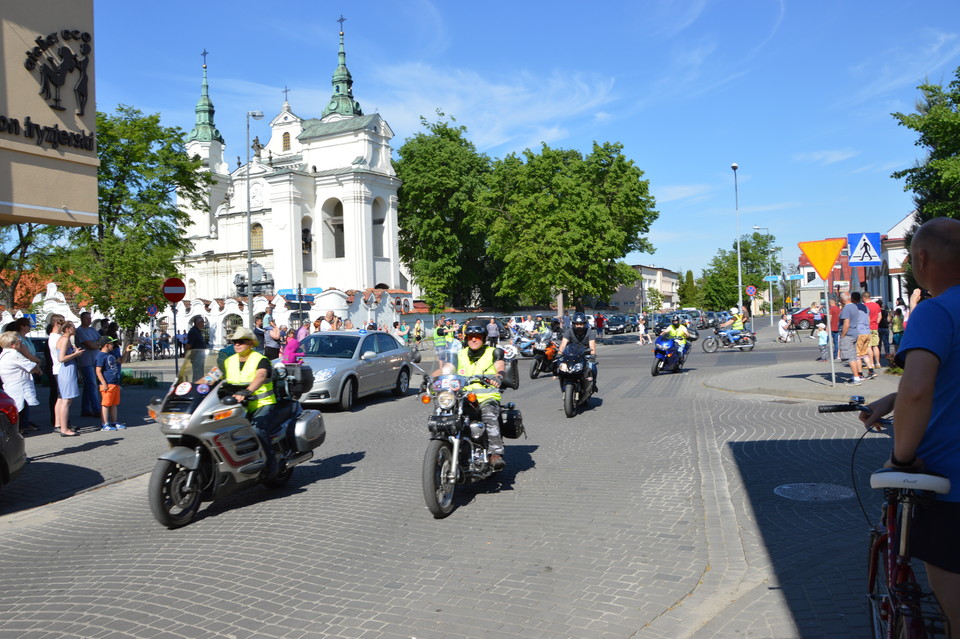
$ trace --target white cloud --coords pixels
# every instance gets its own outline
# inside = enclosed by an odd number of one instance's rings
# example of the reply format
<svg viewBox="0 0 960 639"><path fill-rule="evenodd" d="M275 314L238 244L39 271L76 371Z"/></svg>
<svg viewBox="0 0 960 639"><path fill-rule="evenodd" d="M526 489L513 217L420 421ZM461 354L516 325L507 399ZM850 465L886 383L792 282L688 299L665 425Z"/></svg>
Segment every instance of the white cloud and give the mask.
<svg viewBox="0 0 960 639"><path fill-rule="evenodd" d="M828 165L843 161L858 155L860 152L852 149L843 149L841 150L826 150L800 153L793 155L794 159L798 161L815 163L823 165Z"/></svg>
<svg viewBox="0 0 960 639"><path fill-rule="evenodd" d="M676 201L693 199L697 201L704 199L703 196L712 191L714 187L704 184L695 184L693 185L684 185L666 186L653 189L658 204Z"/></svg>

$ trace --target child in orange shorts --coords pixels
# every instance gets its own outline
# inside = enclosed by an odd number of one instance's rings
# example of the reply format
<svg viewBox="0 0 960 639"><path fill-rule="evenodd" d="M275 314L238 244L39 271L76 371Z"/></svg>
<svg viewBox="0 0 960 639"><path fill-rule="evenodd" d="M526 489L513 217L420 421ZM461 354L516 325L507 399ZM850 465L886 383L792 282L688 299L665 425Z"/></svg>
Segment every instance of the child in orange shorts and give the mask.
<svg viewBox="0 0 960 639"><path fill-rule="evenodd" d="M106 335L99 340L100 351L97 355L96 366L95 370L100 387L101 400L102 430L109 431L124 429L127 427L117 422L117 413L120 400L120 379L121 373L120 362L118 357L119 351L116 347L116 340Z"/></svg>

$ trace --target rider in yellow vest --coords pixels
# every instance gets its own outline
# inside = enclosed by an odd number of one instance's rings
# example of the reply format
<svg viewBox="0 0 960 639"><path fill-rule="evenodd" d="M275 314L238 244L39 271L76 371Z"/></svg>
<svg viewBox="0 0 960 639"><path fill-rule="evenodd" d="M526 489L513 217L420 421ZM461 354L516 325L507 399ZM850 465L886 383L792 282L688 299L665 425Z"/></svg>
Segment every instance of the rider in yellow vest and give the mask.
<svg viewBox="0 0 960 639"><path fill-rule="evenodd" d="M681 324L679 316L674 315L671 323L661 332L661 336L666 336L675 340L678 350L681 354L685 354L689 349L688 343L686 338L689 336L686 326Z"/></svg>
<svg viewBox="0 0 960 639"><path fill-rule="evenodd" d="M452 368L449 363L441 370L435 371L435 375L452 373L468 377L478 375L488 376L501 382L505 367L503 349L486 346L486 327L482 322L472 321L466 325L464 332L467 343L467 348L459 350ZM500 400L501 395L497 390L477 383L466 387L477 395L482 419L487 430L489 451L491 455L491 462L495 470L502 470L506 465L503 456L503 442L499 427Z"/></svg>
<svg viewBox="0 0 960 639"><path fill-rule="evenodd" d="M224 360L224 384L246 386L232 395L239 401L247 401L246 407L251 424L254 428L267 454L267 477L276 475L277 465L271 439L278 425L272 422L272 410L277 400L273 387L271 362L267 357L255 350L258 340L250 330L244 327L237 327L231 339L235 353Z"/></svg>
<svg viewBox="0 0 960 639"><path fill-rule="evenodd" d="M740 313L736 307L731 307L729 312L732 318L720 326L721 328L731 326L727 331L729 339L730 338L732 342L736 336L744 329L744 316Z"/></svg>

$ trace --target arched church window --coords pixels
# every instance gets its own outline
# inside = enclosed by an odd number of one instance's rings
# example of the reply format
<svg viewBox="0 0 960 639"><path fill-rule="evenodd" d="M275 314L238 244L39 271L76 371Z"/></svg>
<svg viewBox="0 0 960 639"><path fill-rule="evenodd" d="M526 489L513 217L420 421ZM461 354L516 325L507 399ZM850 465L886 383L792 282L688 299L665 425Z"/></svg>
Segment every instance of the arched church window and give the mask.
<svg viewBox="0 0 960 639"><path fill-rule="evenodd" d="M386 208L382 200L378 198L373 202L372 213L372 252L374 257L386 257L385 239L386 233L385 219L386 215Z"/></svg>
<svg viewBox="0 0 960 639"><path fill-rule="evenodd" d="M338 201L330 201L324 208L322 221L323 225L322 232L322 259L339 258L345 258L345 240L343 210L343 204Z"/></svg>
<svg viewBox="0 0 960 639"><path fill-rule="evenodd" d="M254 224L251 228L251 250L263 250L263 227L259 224Z"/></svg>
<svg viewBox="0 0 960 639"><path fill-rule="evenodd" d="M289 151L291 147L290 138L290 132L284 132L282 138L282 151Z"/></svg>

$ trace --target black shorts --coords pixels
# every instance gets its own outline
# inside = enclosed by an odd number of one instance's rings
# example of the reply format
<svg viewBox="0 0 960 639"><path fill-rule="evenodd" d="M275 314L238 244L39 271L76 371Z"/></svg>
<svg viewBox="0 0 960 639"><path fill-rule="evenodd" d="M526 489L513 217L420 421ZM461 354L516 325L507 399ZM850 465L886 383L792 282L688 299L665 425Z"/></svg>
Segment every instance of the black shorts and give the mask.
<svg viewBox="0 0 960 639"><path fill-rule="evenodd" d="M931 503L914 507L910 530L910 552L911 556L947 571L960 574L960 546L953 535L960 529L960 502L952 502L936 500Z"/></svg>

